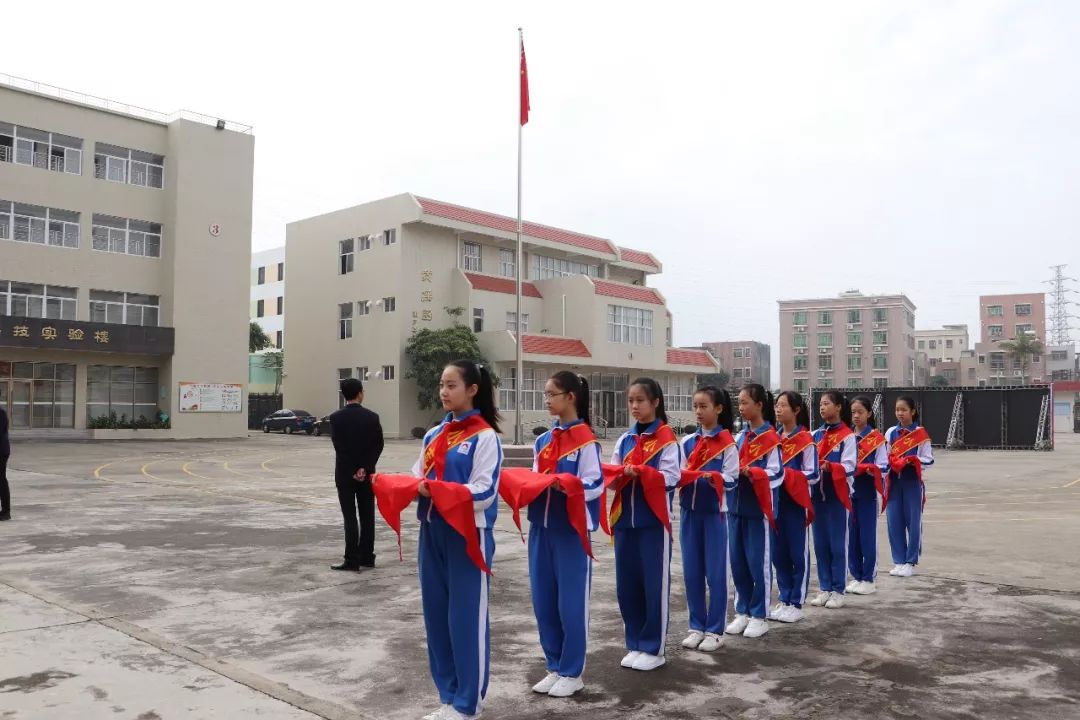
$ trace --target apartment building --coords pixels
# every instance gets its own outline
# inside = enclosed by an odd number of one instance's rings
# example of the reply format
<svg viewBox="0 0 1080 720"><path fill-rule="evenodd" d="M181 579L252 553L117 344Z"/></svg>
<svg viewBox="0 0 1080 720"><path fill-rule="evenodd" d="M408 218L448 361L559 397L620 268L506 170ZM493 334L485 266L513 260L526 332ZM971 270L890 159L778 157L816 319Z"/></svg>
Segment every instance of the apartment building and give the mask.
<svg viewBox="0 0 1080 720"><path fill-rule="evenodd" d="M224 437L244 435L245 327L242 278L250 260L253 140L250 128L187 112L167 115L7 76L0 76L0 405L8 411L15 435L83 430L102 417L152 420L167 413L172 427L151 437Z"/></svg>
<svg viewBox="0 0 1080 720"><path fill-rule="evenodd" d="M836 297L779 301L781 387L803 392L813 387L835 387L846 388L908 386L917 382L914 321L915 305L904 295L865 295L857 290L849 290Z"/></svg>
<svg viewBox="0 0 1080 720"><path fill-rule="evenodd" d="M938 370L939 363L959 363L961 354L972 349L966 324L945 325L940 328L919 330L915 330L916 351L926 354L929 376L942 375Z"/></svg>
<svg viewBox="0 0 1080 720"><path fill-rule="evenodd" d="M271 348L250 354L248 380L250 393L272 393L279 389L281 380L277 375L277 367L268 367L263 356L268 352L284 349L285 246L252 253L250 280L250 320L259 324L271 341Z"/></svg>
<svg viewBox="0 0 1080 720"><path fill-rule="evenodd" d="M511 435L516 391L522 391L525 430L550 422L543 403L543 383L556 369L573 369L590 379L594 418L607 427L629 426L624 393L630 381L638 375L652 375L662 384L675 423L690 423L696 374L716 372L718 365L706 350L671 348L672 318L663 296L645 283L662 269L659 261L647 252L620 247L608 239L530 222L524 224L522 259L516 253L515 219L411 194L402 194L288 224L286 254L290 289L285 301L287 316L305 318L304 323L290 323L284 404L321 413L338 405L338 380L349 376L365 379L365 403L379 413L387 435L408 436L414 427L427 427L440 411L418 409L415 384L405 380L404 348L413 330L467 323L478 335L481 349L500 377L499 404L507 416L504 431ZM525 263L521 317L515 309L515 280L518 261ZM520 384L515 375L516 332L522 332L524 367ZM461 309L456 320L446 309Z"/></svg>
<svg viewBox="0 0 1080 720"><path fill-rule="evenodd" d="M731 387L736 388L748 383L759 383L767 388L771 387L771 347L767 344L752 340L743 341L719 341L702 343L702 347L710 352L719 362L722 369L729 373Z"/></svg>
<svg viewBox="0 0 1080 720"><path fill-rule="evenodd" d="M1045 293L1029 293L1024 294L990 295L980 296L979 303L981 338L975 347L977 362L977 380L979 385L1019 385L1049 381L1049 372L1045 366L1045 354L1032 356L1026 364L1019 359L1012 357L999 344L1026 335L1046 343L1047 334L1046 329Z"/></svg>

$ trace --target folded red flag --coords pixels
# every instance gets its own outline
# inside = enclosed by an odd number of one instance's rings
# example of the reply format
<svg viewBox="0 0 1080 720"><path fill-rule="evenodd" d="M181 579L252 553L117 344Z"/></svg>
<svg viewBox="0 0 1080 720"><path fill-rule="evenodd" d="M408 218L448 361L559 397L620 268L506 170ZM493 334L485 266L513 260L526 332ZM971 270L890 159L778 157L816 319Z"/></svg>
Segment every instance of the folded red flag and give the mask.
<svg viewBox="0 0 1080 720"><path fill-rule="evenodd" d="M634 479L624 474L624 468L630 467L638 471L638 479L641 483L645 500L648 506L657 518L661 520L666 530L671 534L671 524L667 502L667 490L665 478L657 469L647 465L634 465L630 466L601 464L605 482L605 502L606 500L606 488L613 487L614 493L609 514L616 516L616 522L621 513L622 507L622 490ZM608 518L602 503L601 518L601 525L607 533L611 533Z"/></svg>
<svg viewBox="0 0 1080 720"><path fill-rule="evenodd" d="M586 554L593 557L589 535L583 484L579 478L569 473L549 474L535 472L522 468L504 468L500 475L500 495L512 511L512 517L524 541L520 518L520 510L538 499L543 492L552 486L553 480L557 480L562 491L566 494L567 512L572 527L579 536Z"/></svg>
<svg viewBox="0 0 1080 720"><path fill-rule="evenodd" d="M768 474L765 469L758 467L745 468L745 472L749 475L753 491L764 513L768 519L771 527L775 530L776 529L772 498L772 490L770 486Z"/></svg>
<svg viewBox="0 0 1080 720"><path fill-rule="evenodd" d="M865 475L870 475L874 478L876 491L884 498L885 492L881 470L877 465L870 463L862 463L857 465L856 470L856 476ZM884 512L885 504L883 501L881 512Z"/></svg>
<svg viewBox="0 0 1080 720"><path fill-rule="evenodd" d="M401 542L401 514L418 495L418 487L421 479L412 475L379 473L372 477L372 487L379 511L381 515L387 523L396 533L399 551L399 560L403 562L403 556Z"/></svg>
<svg viewBox="0 0 1080 720"><path fill-rule="evenodd" d="M835 492L842 505L850 512L852 511L852 506L846 470L842 463L836 462L826 462L822 464L822 474L830 476L834 487Z"/></svg>
<svg viewBox="0 0 1080 720"><path fill-rule="evenodd" d="M893 475L898 479L905 467L911 466L915 469L916 475L920 483L924 485L921 461L916 455L902 457L898 459L890 459L890 486ZM887 504L889 495L889 489L887 486L884 495L882 512ZM926 500L926 494L924 490L922 504L925 508Z"/></svg>
<svg viewBox="0 0 1080 720"><path fill-rule="evenodd" d="M814 520L814 511L807 478L803 472L790 468L785 468L783 486L790 497L806 511L805 527L809 527Z"/></svg>
<svg viewBox="0 0 1080 720"><path fill-rule="evenodd" d="M700 478L704 476L710 476L711 479L710 484L717 494L721 507L723 507L724 499L724 492L721 473L713 471L689 470L685 469L681 471L680 480L676 488L676 491L694 483Z"/></svg>

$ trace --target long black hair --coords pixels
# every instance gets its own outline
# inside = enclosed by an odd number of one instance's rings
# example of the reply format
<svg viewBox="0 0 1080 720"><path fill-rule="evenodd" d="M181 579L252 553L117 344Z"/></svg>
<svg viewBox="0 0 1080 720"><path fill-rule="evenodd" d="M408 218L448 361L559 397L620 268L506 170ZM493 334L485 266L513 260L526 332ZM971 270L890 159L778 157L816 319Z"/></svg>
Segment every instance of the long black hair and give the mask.
<svg viewBox="0 0 1080 720"><path fill-rule="evenodd" d="M867 425L873 429L877 429L877 424L873 409L873 401L867 395L858 395L851 400L852 404L857 402L867 410L868 414Z"/></svg>
<svg viewBox="0 0 1080 720"><path fill-rule="evenodd" d="M830 390L823 393L823 397L828 397L832 403L840 407L840 421L850 427L852 424L850 405L845 395L837 390Z"/></svg>
<svg viewBox="0 0 1080 720"><path fill-rule="evenodd" d="M658 382L652 378L646 377L639 377L632 382L629 387L638 386L642 387L647 397L650 401L657 400L656 417L666 424L668 420L666 413L665 404L662 390Z"/></svg>
<svg viewBox="0 0 1080 720"><path fill-rule="evenodd" d="M800 393L792 390L787 390L778 394L776 398L777 402L781 397L785 399L787 403L796 413L796 425L808 430L810 426L810 421L809 412L805 401Z"/></svg>
<svg viewBox="0 0 1080 720"><path fill-rule="evenodd" d="M473 407L480 412L481 417L499 434L500 430L498 422L501 418L496 406L495 400L494 387L490 373L484 365L468 359L460 359L447 364L458 369L466 386L476 385L478 389L473 399Z"/></svg>
<svg viewBox="0 0 1080 720"><path fill-rule="evenodd" d="M918 423L920 420L920 416L918 407L915 398L909 395L902 395L897 398L897 402L905 402L912 411L913 422Z"/></svg>
<svg viewBox="0 0 1080 720"><path fill-rule="evenodd" d="M734 415L730 395L727 390L711 385L700 386L696 391L695 395L700 393L706 394L714 405L722 408L718 418L718 424L721 429L731 431L734 423Z"/></svg>
<svg viewBox="0 0 1080 720"><path fill-rule="evenodd" d="M578 418L591 427L590 408L590 395L588 382L584 376L567 370L556 372L550 379L562 392L574 394L575 408Z"/></svg>
<svg viewBox="0 0 1080 720"><path fill-rule="evenodd" d="M763 419L775 427L776 420L773 395L760 384L752 383L743 386L740 392L746 392L753 403L762 403L762 411Z"/></svg>

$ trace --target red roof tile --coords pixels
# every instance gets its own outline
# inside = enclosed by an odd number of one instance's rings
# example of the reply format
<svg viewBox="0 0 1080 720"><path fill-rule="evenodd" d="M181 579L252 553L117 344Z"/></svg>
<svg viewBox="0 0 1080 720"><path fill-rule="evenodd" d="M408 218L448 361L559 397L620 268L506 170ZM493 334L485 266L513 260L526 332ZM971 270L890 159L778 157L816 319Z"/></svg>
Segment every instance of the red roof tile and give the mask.
<svg viewBox="0 0 1080 720"><path fill-rule="evenodd" d="M658 261L649 253L642 251L620 247L621 260L655 268L659 267Z"/></svg>
<svg viewBox="0 0 1080 720"><path fill-rule="evenodd" d="M704 367L715 368L715 363L707 351L694 349L689 349L667 348L667 360L668 364L701 366Z"/></svg>
<svg viewBox="0 0 1080 720"><path fill-rule="evenodd" d="M516 232L517 219L430 199L415 197L424 213L435 216L509 232ZM586 249L596 252L613 255L617 253L616 246L609 241L601 238L530 222L523 222L523 234L533 237Z"/></svg>
<svg viewBox="0 0 1080 720"><path fill-rule="evenodd" d="M663 305L664 301L654 289L643 286L628 285L597 279L592 279L595 289L595 294L619 298L639 302Z"/></svg>
<svg viewBox="0 0 1080 720"><path fill-rule="evenodd" d="M581 357L591 357L591 353L581 340L570 338L524 334L522 349L524 353Z"/></svg>
<svg viewBox="0 0 1080 720"><path fill-rule="evenodd" d="M488 276L474 273L465 273L466 277L474 289L507 294L515 294L515 280L509 278ZM541 294L535 285L529 282L522 282L522 296L527 297L543 298Z"/></svg>

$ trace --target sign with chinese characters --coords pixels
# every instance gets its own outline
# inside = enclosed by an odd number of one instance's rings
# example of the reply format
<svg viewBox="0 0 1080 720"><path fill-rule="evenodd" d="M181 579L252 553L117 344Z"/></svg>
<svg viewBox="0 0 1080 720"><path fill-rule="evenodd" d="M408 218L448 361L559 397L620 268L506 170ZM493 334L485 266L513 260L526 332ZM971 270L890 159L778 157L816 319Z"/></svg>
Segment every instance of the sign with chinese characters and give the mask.
<svg viewBox="0 0 1080 720"><path fill-rule="evenodd" d="M72 350L151 355L171 355L174 350L174 329L166 327L151 327L65 320L4 316L0 316L0 347Z"/></svg>
<svg viewBox="0 0 1080 720"><path fill-rule="evenodd" d="M237 384L201 383L179 382L179 412L215 412L238 413L242 411L242 385Z"/></svg>
<svg viewBox="0 0 1080 720"><path fill-rule="evenodd" d="M417 326L418 322L431 322L433 318L432 310L428 309L424 309L421 311L412 311L412 327L414 331ZM422 289L419 294L420 303L425 304L431 304L434 300L434 294L432 290ZM420 282L424 284L429 284L433 283L433 270L429 269L422 269L420 272Z"/></svg>

